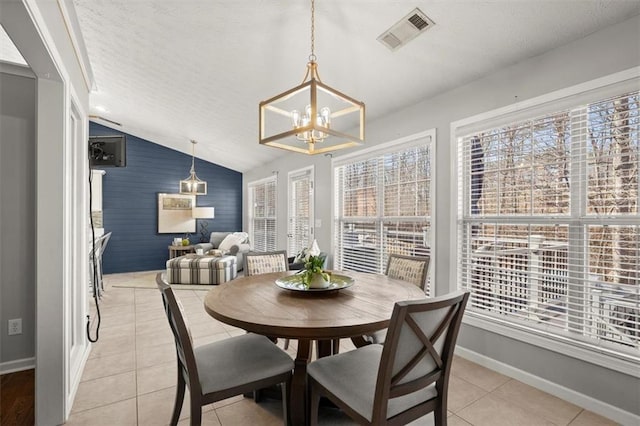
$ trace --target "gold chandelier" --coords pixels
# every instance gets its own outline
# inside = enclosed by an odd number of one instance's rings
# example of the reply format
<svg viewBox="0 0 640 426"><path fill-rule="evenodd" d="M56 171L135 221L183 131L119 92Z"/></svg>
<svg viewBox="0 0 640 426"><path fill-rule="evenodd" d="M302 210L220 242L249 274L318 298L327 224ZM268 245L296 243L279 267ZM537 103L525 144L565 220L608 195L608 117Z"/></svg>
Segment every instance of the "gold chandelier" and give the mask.
<svg viewBox="0 0 640 426"><path fill-rule="evenodd" d="M198 143L194 140L191 140L192 146L192 162L190 172L190 176L185 179L180 181L180 194L205 195L207 194L207 183L198 178L195 172L194 162L195 156L195 145Z"/></svg>
<svg viewBox="0 0 640 426"><path fill-rule="evenodd" d="M301 84L259 104L259 143L265 145L305 154L318 154L359 145L364 142L364 130L365 108L364 103L356 100L322 83L318 73L318 67L314 51L315 13L315 2L311 0L311 52L305 75Z"/></svg>

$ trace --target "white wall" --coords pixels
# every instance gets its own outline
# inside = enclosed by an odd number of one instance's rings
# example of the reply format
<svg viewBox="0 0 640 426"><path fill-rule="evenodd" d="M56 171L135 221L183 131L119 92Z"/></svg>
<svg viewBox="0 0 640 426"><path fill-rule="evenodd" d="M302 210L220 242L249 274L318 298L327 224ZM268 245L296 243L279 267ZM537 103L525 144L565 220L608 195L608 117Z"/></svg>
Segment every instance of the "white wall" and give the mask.
<svg viewBox="0 0 640 426"><path fill-rule="evenodd" d="M27 69L0 64L0 261L0 373L34 367L35 345L35 271L34 267L35 225L35 121L36 87L34 75ZM22 334L9 336L7 328L8 320L22 318Z"/></svg>
<svg viewBox="0 0 640 426"><path fill-rule="evenodd" d="M435 248L437 255L434 267L436 295L446 293L455 284L450 274L451 250L455 242L450 233L452 210L450 193L456 190L451 181L450 122L515 103L524 100L640 65L640 17L636 17L610 27L536 57L521 62L463 86L426 100L379 120L367 123L367 146L383 143L433 128L437 131L436 151ZM611 416L620 414L619 418L626 418L624 412L640 415L640 383L637 378L529 345L464 324L459 340L460 347L548 380L549 389L554 386L566 387L570 391L605 402L597 409ZM331 247L331 216L330 189L332 172L329 159L323 157L311 158L300 155L287 156L244 175L245 187L247 182L268 176L274 171L279 171L278 204L279 247L286 248L286 177L287 172L313 163L316 167L316 217L322 219L323 228L315 231L322 248ZM247 229L246 208L244 222ZM583 403L589 398L584 398L577 402Z"/></svg>

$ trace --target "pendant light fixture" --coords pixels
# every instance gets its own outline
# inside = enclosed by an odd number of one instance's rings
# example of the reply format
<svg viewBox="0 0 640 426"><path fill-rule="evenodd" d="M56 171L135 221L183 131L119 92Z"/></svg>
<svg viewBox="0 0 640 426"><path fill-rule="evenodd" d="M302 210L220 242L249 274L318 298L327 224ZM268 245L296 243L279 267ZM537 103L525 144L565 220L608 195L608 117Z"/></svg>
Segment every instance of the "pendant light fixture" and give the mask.
<svg viewBox="0 0 640 426"><path fill-rule="evenodd" d="M190 176L185 179L180 181L180 187L179 194L203 195L207 195L207 183L198 178L195 172L194 162L195 158L195 146L198 142L194 140L191 140L192 146L192 162L190 172Z"/></svg>
<svg viewBox="0 0 640 426"><path fill-rule="evenodd" d="M305 154L318 154L355 146L364 142L364 130L365 108L364 103L356 100L324 84L319 77L315 51L315 1L311 0L311 52L305 75L301 84L259 104L259 143L265 145Z"/></svg>

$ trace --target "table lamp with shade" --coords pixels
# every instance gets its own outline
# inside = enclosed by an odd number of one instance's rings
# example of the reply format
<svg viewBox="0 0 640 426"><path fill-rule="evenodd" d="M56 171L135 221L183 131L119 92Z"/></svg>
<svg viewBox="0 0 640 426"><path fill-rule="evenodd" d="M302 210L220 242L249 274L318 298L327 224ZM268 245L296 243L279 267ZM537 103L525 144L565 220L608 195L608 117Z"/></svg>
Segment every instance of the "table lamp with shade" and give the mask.
<svg viewBox="0 0 640 426"><path fill-rule="evenodd" d="M208 221L204 219L214 219L214 207L194 207L192 210L192 218L199 219L201 237L199 242L207 242L209 238L208 237L209 232L208 229Z"/></svg>

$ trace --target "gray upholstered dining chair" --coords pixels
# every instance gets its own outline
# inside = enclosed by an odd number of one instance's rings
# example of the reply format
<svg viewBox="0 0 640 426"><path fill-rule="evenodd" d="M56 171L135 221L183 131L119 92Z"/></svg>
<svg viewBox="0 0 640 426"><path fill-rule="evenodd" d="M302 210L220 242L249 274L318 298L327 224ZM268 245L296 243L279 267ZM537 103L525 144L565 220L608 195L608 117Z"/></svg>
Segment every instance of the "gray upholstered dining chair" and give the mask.
<svg viewBox="0 0 640 426"><path fill-rule="evenodd" d="M366 425L403 425L434 411L435 425L446 425L448 386L455 344L469 293L460 291L438 298L400 302L395 304L385 345L372 344L345 353L319 359L309 364L307 371L310 396L310 425L317 425L318 408L321 397L326 397L358 423Z"/></svg>
<svg viewBox="0 0 640 426"><path fill-rule="evenodd" d="M289 265L286 250L281 251L261 252L249 252L244 255L244 268L245 276L249 276L268 273L285 271L289 270Z"/></svg>
<svg viewBox="0 0 640 426"><path fill-rule="evenodd" d="M398 279L412 283L424 290L426 286L430 261L430 257L426 256L408 256L395 254L391 254L389 257L385 274L391 278ZM372 343L383 344L388 330L383 329L364 336L351 338L356 347L360 347Z"/></svg>
<svg viewBox="0 0 640 426"><path fill-rule="evenodd" d="M287 424L288 414L287 404L292 376L293 362L291 357L271 342L267 337L250 333L229 338L194 348L188 326L180 304L176 298L171 287L164 278L161 272L156 277L156 283L162 295L165 312L175 339L177 356L177 389L173 412L170 425L177 425L185 396L185 386L189 387L190 399L191 425L201 425L201 407L217 401L273 385L281 384L282 394L284 423Z"/></svg>

